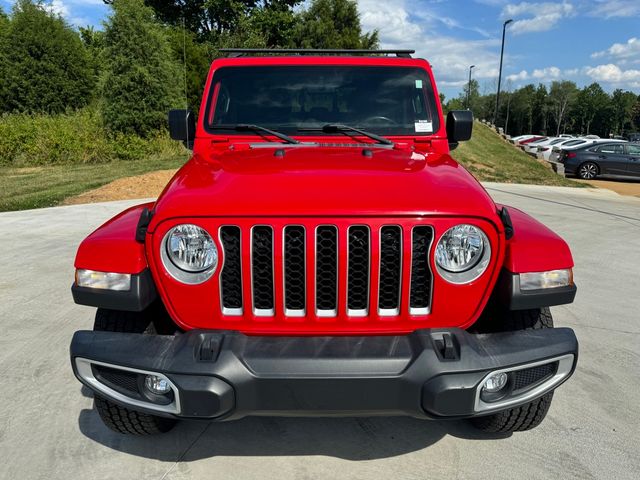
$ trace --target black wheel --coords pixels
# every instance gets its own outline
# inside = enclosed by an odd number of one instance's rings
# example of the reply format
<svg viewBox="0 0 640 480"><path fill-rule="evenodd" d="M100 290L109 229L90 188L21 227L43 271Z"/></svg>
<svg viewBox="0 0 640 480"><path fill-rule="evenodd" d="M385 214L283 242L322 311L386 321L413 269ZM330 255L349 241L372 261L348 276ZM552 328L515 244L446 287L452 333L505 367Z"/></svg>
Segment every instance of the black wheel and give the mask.
<svg viewBox="0 0 640 480"><path fill-rule="evenodd" d="M595 179L599 173L599 169L598 165L592 162L585 162L579 166L578 171L578 175L581 179L590 180Z"/></svg>
<svg viewBox="0 0 640 480"><path fill-rule="evenodd" d="M95 407L104 424L113 431L121 434L144 435L150 435L167 432L173 428L177 422L176 420L157 416L132 410L121 406L96 394L94 398ZM140 333L155 334L155 329L146 312L130 312L102 309L97 309L93 331L104 331L128 333Z"/></svg>
<svg viewBox="0 0 640 480"><path fill-rule="evenodd" d="M96 395L94 399L95 406L101 419L106 426L113 431L121 434L140 435L151 435L169 432L175 425L177 420L160 417L128 409Z"/></svg>
<svg viewBox="0 0 640 480"><path fill-rule="evenodd" d="M544 420L552 402L553 391L533 401L523 405L485 416L471 418L470 422L477 428L488 433L506 433L529 430L535 428ZM547 328L553 328L553 320L549 308L545 307L541 309L502 312L502 316L499 320L498 328L492 331L504 331L533 330Z"/></svg>

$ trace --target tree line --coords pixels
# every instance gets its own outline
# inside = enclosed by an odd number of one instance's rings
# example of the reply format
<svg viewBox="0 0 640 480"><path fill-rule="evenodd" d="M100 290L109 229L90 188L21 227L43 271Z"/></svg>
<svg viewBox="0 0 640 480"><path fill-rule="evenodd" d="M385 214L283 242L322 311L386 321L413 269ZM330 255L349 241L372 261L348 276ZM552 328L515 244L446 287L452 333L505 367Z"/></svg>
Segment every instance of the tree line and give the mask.
<svg viewBox="0 0 640 480"><path fill-rule="evenodd" d="M186 105L197 111L210 64L223 47L286 48L377 48L378 32L362 32L355 0L313 0L304 7L301 0L104 0L112 9L102 28L85 27L75 29L40 0L17 0L9 14L0 10L0 114L62 114L90 106L99 111L107 131L150 137L165 126L167 109Z"/></svg>
<svg viewBox="0 0 640 480"><path fill-rule="evenodd" d="M572 81L553 81L549 87L541 83L537 85L530 84L512 91L508 81L506 89L501 91L499 108L496 125L505 128L506 133L511 135L530 134L557 135L565 133L574 134L594 134L604 138L640 131L640 95L620 89L608 93L596 82L579 89ZM496 93L481 94L477 80L472 80L470 86L467 84L457 98L450 99L444 107L449 110L464 108L470 108L476 118L493 121L495 115Z"/></svg>

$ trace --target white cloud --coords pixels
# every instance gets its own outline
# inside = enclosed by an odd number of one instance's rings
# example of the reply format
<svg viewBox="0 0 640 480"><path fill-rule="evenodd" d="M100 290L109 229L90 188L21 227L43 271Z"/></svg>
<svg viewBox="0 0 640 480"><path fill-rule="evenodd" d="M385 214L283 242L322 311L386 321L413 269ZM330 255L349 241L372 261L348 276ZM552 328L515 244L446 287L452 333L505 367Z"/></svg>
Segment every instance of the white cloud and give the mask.
<svg viewBox="0 0 640 480"><path fill-rule="evenodd" d="M531 72L523 70L516 74L507 75L507 79L515 82L529 80L546 83L555 80L560 80L578 75L579 69L575 68L562 70L556 66L544 67L546 68L535 69Z"/></svg>
<svg viewBox="0 0 640 480"><path fill-rule="evenodd" d="M381 48L393 48L416 49L418 56L426 59L432 64L439 86L461 86L468 80L469 65L477 65L473 72L473 79L492 79L498 76L498 58L500 41L495 39L465 40L437 33L437 27L447 23L428 15L413 16L409 12L419 11L419 4L413 0L397 0L386 2L375 0L359 0L358 4L363 30L370 31L375 29L379 30Z"/></svg>
<svg viewBox="0 0 640 480"><path fill-rule="evenodd" d="M614 84L618 86L634 88L640 88L640 70L632 69L624 70L615 64L604 64L593 67L585 67L584 73L595 81Z"/></svg>
<svg viewBox="0 0 640 480"><path fill-rule="evenodd" d="M593 9L590 13L592 16L608 18L619 17L629 17L640 16L640 1L636 0L597 0Z"/></svg>
<svg viewBox="0 0 640 480"><path fill-rule="evenodd" d="M517 74L512 74L507 76L507 80L514 81L512 82L528 80L529 76L528 72L526 70L522 70Z"/></svg>
<svg viewBox="0 0 640 480"><path fill-rule="evenodd" d="M64 4L62 0L52 0L49 4L45 4L45 8L50 11L54 14L67 18L70 13L68 6Z"/></svg>
<svg viewBox="0 0 640 480"><path fill-rule="evenodd" d="M610 57L616 59L621 64L625 64L632 61L633 63L640 62L640 38L632 37L625 43L615 43L607 49L602 51L596 52L591 55L592 58L597 58Z"/></svg>
<svg viewBox="0 0 640 480"><path fill-rule="evenodd" d="M556 79L561 77L562 72L558 67L553 66L540 69L534 69L532 73L532 77L536 79Z"/></svg>
<svg viewBox="0 0 640 480"><path fill-rule="evenodd" d="M564 18L575 15L575 7L570 3L565 1L561 3L552 3L548 2L540 3L534 3L524 2L517 4L508 4L503 8L501 16L506 19L509 18L515 18L514 22L509 29L515 34L547 31L552 29ZM519 17L528 17L526 18L517 18Z"/></svg>

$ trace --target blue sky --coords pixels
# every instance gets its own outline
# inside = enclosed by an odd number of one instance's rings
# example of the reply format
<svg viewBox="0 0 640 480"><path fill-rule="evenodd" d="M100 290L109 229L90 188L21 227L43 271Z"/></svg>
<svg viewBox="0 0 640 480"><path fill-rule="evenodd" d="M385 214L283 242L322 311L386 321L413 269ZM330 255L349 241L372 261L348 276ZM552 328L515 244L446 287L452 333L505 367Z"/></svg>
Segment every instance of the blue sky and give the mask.
<svg viewBox="0 0 640 480"><path fill-rule="evenodd" d="M559 79L573 80L581 86L597 80L608 92L618 87L640 93L640 0L569 0L538 2L532 1L525 2L505 0L358 0L363 26L368 30L376 28L380 31L381 46L391 48L413 48L433 65L440 90L449 98L457 95L467 79L469 65L476 64L473 75L479 81L482 94L496 90L502 22L510 17L515 21L508 27L503 72L503 88L517 88L528 83L547 83ZM110 10L101 0L50 0L51 8L75 25L100 25ZM0 5L8 9L13 2L9 0L0 0Z"/></svg>

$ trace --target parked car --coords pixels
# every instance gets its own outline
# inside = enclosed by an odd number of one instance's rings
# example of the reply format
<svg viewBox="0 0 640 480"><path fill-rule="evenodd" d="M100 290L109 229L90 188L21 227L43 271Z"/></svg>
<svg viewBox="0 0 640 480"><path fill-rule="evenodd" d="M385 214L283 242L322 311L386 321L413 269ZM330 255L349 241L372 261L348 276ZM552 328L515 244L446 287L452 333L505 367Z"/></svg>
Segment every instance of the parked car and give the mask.
<svg viewBox="0 0 640 480"><path fill-rule="evenodd" d="M544 139L542 139L535 142L532 142L524 146L524 152L535 156L539 148L550 144L555 141L563 140L556 137L547 137Z"/></svg>
<svg viewBox="0 0 640 480"><path fill-rule="evenodd" d="M535 135L519 135L521 136L512 137L508 140L513 144L517 144L521 141L527 140L527 139L535 137Z"/></svg>
<svg viewBox="0 0 640 480"><path fill-rule="evenodd" d="M640 132L635 132L637 133L631 133L627 134L626 139L631 142L640 142Z"/></svg>
<svg viewBox="0 0 640 480"><path fill-rule="evenodd" d="M640 177L640 144L623 142L606 142L570 151L564 151L559 161L564 165L565 175L574 175L586 180L591 180L599 176L636 177Z"/></svg>
<svg viewBox="0 0 640 480"><path fill-rule="evenodd" d="M187 109L169 112L169 135L193 149L193 157L178 171L156 201L129 208L94 231L78 247L72 293L76 303L96 307L94 329L75 332L69 355L76 378L93 391L96 410L107 427L118 433L141 435L169 431L178 419L233 420L249 415L306 416L407 415L425 419L468 418L482 431L502 434L534 428L546 417L555 389L571 376L577 363L578 342L571 328L554 328L549 306L572 303L576 292L571 251L563 239L521 210L496 204L474 177L450 156L450 149L471 137L473 118L471 111L449 111L445 121L429 62L409 57L412 52L340 51L334 56L316 51L245 50L230 49L211 65L197 122Z"/></svg>
<svg viewBox="0 0 640 480"><path fill-rule="evenodd" d="M587 146L607 142L617 142L624 143L624 141L616 140L609 140L597 138L588 138L578 138L565 143L561 145L557 145L553 147L552 152L549 157L549 161L554 162L558 162L560 158L563 151L568 151L583 148Z"/></svg>
<svg viewBox="0 0 640 480"><path fill-rule="evenodd" d="M520 146L521 148L525 145L530 143L544 139L545 138L547 138L543 136L532 136L516 142L516 146Z"/></svg>
<svg viewBox="0 0 640 480"><path fill-rule="evenodd" d="M553 151L554 147L560 148L564 145L574 140L574 138L563 137L554 140L546 145L542 145L538 147L536 154L538 159L549 160Z"/></svg>

